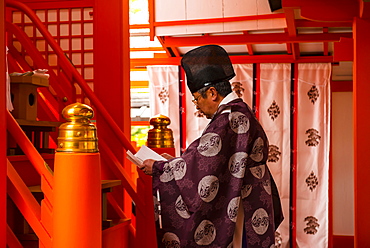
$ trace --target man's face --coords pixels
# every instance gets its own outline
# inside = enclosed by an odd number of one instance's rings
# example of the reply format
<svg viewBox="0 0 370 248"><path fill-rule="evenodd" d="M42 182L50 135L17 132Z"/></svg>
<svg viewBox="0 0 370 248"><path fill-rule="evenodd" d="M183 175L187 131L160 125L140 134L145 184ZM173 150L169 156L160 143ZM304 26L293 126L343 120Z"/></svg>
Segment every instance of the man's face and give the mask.
<svg viewBox="0 0 370 248"><path fill-rule="evenodd" d="M217 107L215 110L214 105L212 100L212 96L211 93L209 88L205 93L207 95L204 97L199 93L197 92L193 93L194 100L193 98L192 102L195 104L197 110L199 111L206 116L207 119L211 119L217 109Z"/></svg>

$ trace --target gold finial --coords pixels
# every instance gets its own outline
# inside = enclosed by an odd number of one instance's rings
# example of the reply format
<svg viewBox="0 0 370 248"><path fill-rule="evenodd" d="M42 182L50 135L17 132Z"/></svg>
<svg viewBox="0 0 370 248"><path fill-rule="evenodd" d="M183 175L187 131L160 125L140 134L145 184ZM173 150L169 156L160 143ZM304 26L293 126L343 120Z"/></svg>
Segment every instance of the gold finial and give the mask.
<svg viewBox="0 0 370 248"><path fill-rule="evenodd" d="M171 123L170 119L166 116L162 115L158 115L150 119L150 125L154 126L154 128L149 130L148 133L148 147L153 148L172 148L174 147L173 134L171 129L167 128L167 126Z"/></svg>
<svg viewBox="0 0 370 248"><path fill-rule="evenodd" d="M63 117L68 121L59 126L58 148L55 150L58 152L72 152L93 153L98 152L98 139L96 133L96 129L95 125L91 124L90 120L94 115L93 109L89 106L85 104L79 103L75 103L67 106L63 109L62 113Z"/></svg>

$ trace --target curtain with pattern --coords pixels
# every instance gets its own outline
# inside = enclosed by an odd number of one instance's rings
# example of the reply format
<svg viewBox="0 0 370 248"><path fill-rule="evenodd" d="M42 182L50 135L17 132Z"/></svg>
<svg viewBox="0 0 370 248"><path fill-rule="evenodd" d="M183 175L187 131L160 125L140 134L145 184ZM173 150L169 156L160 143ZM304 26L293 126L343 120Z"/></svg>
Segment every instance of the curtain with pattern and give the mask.
<svg viewBox="0 0 370 248"><path fill-rule="evenodd" d="M180 153L180 137L179 98L179 67L171 65L163 65L159 66L147 66L149 81L150 103L151 117L158 115L163 115L169 117L172 123L167 127L172 130L174 139L174 143L177 157Z"/></svg>
<svg viewBox="0 0 370 248"><path fill-rule="evenodd" d="M277 247L288 247L289 241L289 215L290 193L290 181L291 147L290 136L291 130L290 126L291 118L291 64L260 64L259 92L260 98L260 102L258 107L259 113L259 120L265 131L269 141L269 151L268 164L279 191L283 210L284 218L276 233Z"/></svg>
<svg viewBox="0 0 370 248"><path fill-rule="evenodd" d="M233 64L236 75L230 82L234 91L253 109L259 109L258 117L269 139L269 153L268 164L279 190L285 219L276 232L276 247L281 248L289 247L290 242L296 243L298 247L307 247L324 248L328 247L328 187L330 124L330 85L331 65L322 63L298 64L297 71L293 76L291 64L275 63L264 63L259 65L259 79L253 83L253 64ZM170 117L176 145L176 150L179 151L179 87L178 66L149 66L148 70L150 79L151 106L153 115L162 114ZM185 93L186 103L184 110L186 114L186 142L187 146L194 140L200 136L209 121L200 115L191 100L193 98L188 88ZM296 210L292 212L295 217L296 241L290 241L290 210L293 204ZM259 98L258 102L254 101L257 94ZM290 192L295 192L293 197ZM254 102L259 106L253 106ZM297 79L292 77L298 75Z"/></svg>
<svg viewBox="0 0 370 248"><path fill-rule="evenodd" d="M328 224L329 220L328 209L328 199L329 161L330 131L330 86L331 64L326 64L307 63L298 65L298 79L297 92L298 96L297 115L297 163L296 170L297 176L296 180L297 200L296 209L297 243L298 247L312 248L328 246Z"/></svg>

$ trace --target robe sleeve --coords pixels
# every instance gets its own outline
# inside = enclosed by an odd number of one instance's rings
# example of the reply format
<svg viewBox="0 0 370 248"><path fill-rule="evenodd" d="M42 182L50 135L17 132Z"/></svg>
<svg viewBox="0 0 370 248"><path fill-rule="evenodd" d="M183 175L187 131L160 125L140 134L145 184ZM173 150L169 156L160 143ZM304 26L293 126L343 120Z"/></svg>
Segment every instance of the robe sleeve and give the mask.
<svg viewBox="0 0 370 248"><path fill-rule="evenodd" d="M232 111L226 111L222 110L211 122L200 138L193 142L182 156L165 162L158 161L154 163L153 170L153 188L160 188L160 193L166 195L165 199L170 199L174 202L181 197L180 201L184 203L187 209L190 214L199 210L205 204L209 204L217 197L221 197L228 194L229 190L239 190L242 185L242 180L246 168L264 163L263 158L257 163L249 157L265 157L262 153L266 153L267 148L255 149L256 143L266 141L265 135L259 135L259 124L251 123L255 120L251 113L244 110L235 109Z"/></svg>

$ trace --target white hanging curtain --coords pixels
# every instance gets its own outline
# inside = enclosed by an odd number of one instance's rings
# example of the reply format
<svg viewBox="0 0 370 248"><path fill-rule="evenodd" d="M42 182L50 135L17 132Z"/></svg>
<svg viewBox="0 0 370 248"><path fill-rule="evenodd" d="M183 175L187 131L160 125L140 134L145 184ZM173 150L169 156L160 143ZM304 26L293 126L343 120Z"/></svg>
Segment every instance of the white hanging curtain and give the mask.
<svg viewBox="0 0 370 248"><path fill-rule="evenodd" d="M150 105L151 113L152 117L160 114L169 117L172 123L168 126L173 132L176 155L180 155L180 133L179 126L180 128L179 117L179 75L178 66L168 65L158 66L147 66L147 69L149 77Z"/></svg>
<svg viewBox="0 0 370 248"><path fill-rule="evenodd" d="M210 120L207 119L196 110L195 106L192 101L193 97L187 86L186 89L186 94L185 98L186 106L186 138L186 147L187 147L196 139L201 136L202 133L205 128L208 124Z"/></svg>
<svg viewBox="0 0 370 248"><path fill-rule="evenodd" d="M298 247L313 248L323 248L328 247L328 222L329 218L328 209L328 185L330 130L330 86L331 64L298 64L298 106L296 106L298 116L297 131L297 218L297 243Z"/></svg>
<svg viewBox="0 0 370 248"><path fill-rule="evenodd" d="M289 247L289 228L290 190L291 186L290 179L292 132L297 132L296 151L297 157L296 172L296 239L297 247L328 248L328 189L330 106L330 86L331 64L298 64L298 81L295 85L297 92L298 106L293 106L291 91L291 64L260 64L260 84L259 119L269 139L269 158L268 165L275 179L280 195L285 219L277 231L278 248ZM150 79L151 105L153 115L162 114L171 118L171 129L173 129L177 153L180 149L179 140L179 99L178 66L149 66L148 70ZM234 66L236 77L231 80L233 88L248 105L253 109L253 64L239 64ZM205 117L200 117L191 101L193 98L186 86L186 146L199 137L209 121ZM293 108L298 117L297 130L291 130L291 112Z"/></svg>
<svg viewBox="0 0 370 248"><path fill-rule="evenodd" d="M259 120L265 131L269 140L269 151L268 166L272 173L280 194L284 217L284 220L279 227L276 234L276 238L281 247L289 247L289 222L290 176L290 146L291 92L291 64L260 64L260 93L259 116Z"/></svg>
<svg viewBox="0 0 370 248"><path fill-rule="evenodd" d="M234 64L233 66L236 76L230 80L233 89L238 95L240 97L252 108L253 98L253 64Z"/></svg>

